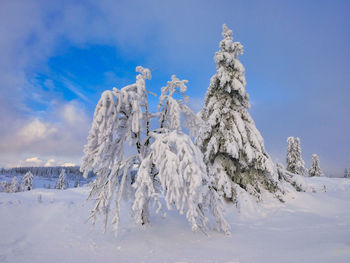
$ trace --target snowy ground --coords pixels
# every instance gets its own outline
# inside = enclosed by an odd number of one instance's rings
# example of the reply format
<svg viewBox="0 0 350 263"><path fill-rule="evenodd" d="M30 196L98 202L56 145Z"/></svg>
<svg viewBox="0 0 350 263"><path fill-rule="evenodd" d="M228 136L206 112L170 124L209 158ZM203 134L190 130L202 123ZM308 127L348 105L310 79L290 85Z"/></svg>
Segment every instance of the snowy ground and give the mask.
<svg viewBox="0 0 350 263"><path fill-rule="evenodd" d="M89 189L84 187L61 190L38 188L32 191L12 194L0 193L0 262L39 262L104 262L196 262L200 263L213 262L350 262L350 179L306 178L310 189L315 189L317 193L289 193L286 197L286 203L270 200L260 204L259 209L239 214L231 205L227 207L227 218L232 227L232 236L228 237L214 231L210 232L210 237L192 232L185 218L171 211L165 219L153 215L151 226L144 228L135 225L128 212L124 209L118 239L110 232L102 235L100 226L92 228L90 224L85 222L88 217L91 204L84 202ZM40 194L43 202L37 202Z"/></svg>

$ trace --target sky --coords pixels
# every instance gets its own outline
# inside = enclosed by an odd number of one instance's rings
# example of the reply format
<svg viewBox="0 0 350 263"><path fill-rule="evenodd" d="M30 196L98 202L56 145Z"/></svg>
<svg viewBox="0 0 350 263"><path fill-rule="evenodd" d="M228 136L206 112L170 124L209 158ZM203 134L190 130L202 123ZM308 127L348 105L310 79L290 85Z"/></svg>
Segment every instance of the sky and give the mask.
<svg viewBox="0 0 350 263"><path fill-rule="evenodd" d="M213 58L221 38L222 23L226 23L234 32L234 40L242 43L245 53L239 58L246 69L247 91L250 95L251 105L250 112L265 141L266 149L275 161L285 162L286 140L288 136L300 136L303 157L308 167L313 153L320 155L321 166L327 175L341 176L345 168L350 166L350 1L327 1L249 1L187 1L183 0L135 1L112 0L88 1L32 1L0 0L0 167L43 165L66 165L79 164L92 119L94 109L102 92L113 87L121 88L135 82L135 66L140 65L151 69L153 78L146 84L148 89L159 95L161 89L174 73L181 79L187 79L191 107L195 112L201 109L210 78L216 70Z"/></svg>

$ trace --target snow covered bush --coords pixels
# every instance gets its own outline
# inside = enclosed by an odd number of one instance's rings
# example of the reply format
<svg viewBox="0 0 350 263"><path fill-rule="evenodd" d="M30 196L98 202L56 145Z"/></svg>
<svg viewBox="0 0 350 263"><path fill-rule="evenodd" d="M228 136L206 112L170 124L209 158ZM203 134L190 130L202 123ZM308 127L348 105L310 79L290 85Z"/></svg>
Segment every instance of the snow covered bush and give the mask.
<svg viewBox="0 0 350 263"><path fill-rule="evenodd" d="M292 186L296 191L301 192L305 192L308 188L308 186L305 180L301 175L295 174L292 173L286 170L284 166L280 163L278 163L276 164L276 168L279 178L279 180L283 182L286 182Z"/></svg>
<svg viewBox="0 0 350 263"><path fill-rule="evenodd" d="M209 177L213 180L213 184L215 188L222 196L235 202L238 202L240 193L247 192L259 199L263 189L275 194L279 193L278 181L278 177L271 159L265 150L263 138L257 129L253 120L248 112L249 105L249 96L245 89L246 84L245 73L245 69L237 57L243 53L243 46L238 42L233 42L233 32L223 24L223 39L220 43L220 50L216 53L214 58L217 68L216 74L211 78L209 87L206 94L205 103L204 107L199 114L205 124L201 128L197 139L197 143L204 154L204 159L208 169Z"/></svg>
<svg viewBox="0 0 350 263"><path fill-rule="evenodd" d="M310 170L309 171L309 175L310 177L317 176L323 176L323 173L320 167L320 163L319 158L317 154L313 154L312 157L312 165Z"/></svg>
<svg viewBox="0 0 350 263"><path fill-rule="evenodd" d="M64 190L68 188L68 182L66 176L65 169L62 169L60 173L59 177L56 182L55 189L59 189Z"/></svg>
<svg viewBox="0 0 350 263"><path fill-rule="evenodd" d="M28 191L33 189L33 177L34 177L32 173L29 170L24 176L22 180L22 187L24 191Z"/></svg>
<svg viewBox="0 0 350 263"><path fill-rule="evenodd" d="M149 223L149 202L155 202L158 212L162 211L162 198L168 209L175 207L180 213L184 213L193 230L200 229L205 232L208 225L208 220L205 214L209 209L216 219L218 229L228 233L229 227L222 215L222 201L220 197L215 191L207 174L201 151L193 142L190 136L184 133L181 128L181 118L184 117L184 125L194 134L194 128L200 121L188 107L185 102L186 97L184 93L187 89L185 80L180 80L174 76L162 89L158 108L159 112L153 113L149 112L148 96L150 92L146 90L145 80L151 79L151 71L138 65L136 71L140 73L136 78L136 83L127 86L119 90L115 88L111 91L105 91L95 109L94 118L88 138L88 142L84 149L84 155L81 169L85 177L91 171L95 172L97 177L92 187L89 197L97 201L91 213L93 224L98 217L103 214L105 230L110 213L113 214L112 222L116 234L119 226L119 212L122 198L132 201L132 209L137 223L143 225ZM126 143L135 150L135 154L127 156L124 152ZM160 125L158 129L151 129L151 119L157 117ZM181 98L175 100L174 94Z"/></svg>
<svg viewBox="0 0 350 263"><path fill-rule="evenodd" d="M305 167L305 163L303 159L302 160L301 149L300 140L297 136L296 138L292 137L288 137L287 140L287 154L286 158L287 170L288 171L295 174L305 175L306 170Z"/></svg>

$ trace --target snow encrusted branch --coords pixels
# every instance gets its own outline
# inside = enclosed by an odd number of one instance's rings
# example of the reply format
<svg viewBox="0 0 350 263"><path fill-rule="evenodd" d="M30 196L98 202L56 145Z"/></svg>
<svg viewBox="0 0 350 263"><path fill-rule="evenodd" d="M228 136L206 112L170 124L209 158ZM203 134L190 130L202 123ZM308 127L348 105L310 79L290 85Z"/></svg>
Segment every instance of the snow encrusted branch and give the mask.
<svg viewBox="0 0 350 263"><path fill-rule="evenodd" d="M209 188L209 179L206 173L206 167L203 161L202 154L198 148L192 141L189 136L177 130L162 134L153 133L154 141L150 148L151 153L142 161L134 186L136 190L133 208L137 216L138 222L141 222L141 210L152 198L157 204L159 210L161 207L161 203L158 198L160 193L155 190L154 184L155 180L160 182L161 189L168 209L172 209L173 205L181 214L185 213L187 219L191 225L193 231L199 228L205 232L208 222L203 209L208 203L215 215L219 229L228 232L228 225L223 217L222 208L217 205L219 197L214 194ZM150 169L153 164L157 171L152 181L153 174ZM212 198L208 201L204 198Z"/></svg>
<svg viewBox="0 0 350 263"><path fill-rule="evenodd" d="M105 91L95 109L94 118L88 138L88 142L84 149L85 154L81 168L85 176L91 171L95 172L97 176L90 193L89 198L95 198L95 205L91 212L91 217L93 224L99 216L104 216L104 229L106 230L111 209L113 216L112 222L116 234L120 220L120 207L122 196L133 201L132 208L137 223L144 225L149 223L149 203L153 201L157 207L157 213L161 210L163 197L168 209L175 207L180 213L184 213L193 230L201 229L204 233L209 221L205 215L205 211L209 209L216 218L218 229L228 233L229 227L223 216L223 209L220 197L215 191L208 177L202 154L199 148L192 142L191 137L182 132L181 121L183 116L187 127L193 135L202 122L190 109L186 104L187 97L184 93L187 89L187 80L180 80L174 75L162 90L158 107L159 112L155 113L149 112L145 80L152 78L149 70L139 66L135 70L140 73L136 78L136 83L127 86L119 90L115 88L111 91ZM127 142L136 149L137 154L127 158L124 157L124 147ZM151 130L150 125L151 119L157 116L160 123L160 128ZM172 98L175 93L179 95L181 99ZM112 210L113 199L115 204Z"/></svg>

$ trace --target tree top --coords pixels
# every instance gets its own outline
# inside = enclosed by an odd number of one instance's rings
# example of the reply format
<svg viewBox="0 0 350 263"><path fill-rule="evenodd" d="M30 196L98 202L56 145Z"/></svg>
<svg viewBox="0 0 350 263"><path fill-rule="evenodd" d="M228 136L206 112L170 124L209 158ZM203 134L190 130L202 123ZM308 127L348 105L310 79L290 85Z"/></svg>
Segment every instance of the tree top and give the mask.
<svg viewBox="0 0 350 263"><path fill-rule="evenodd" d="M222 26L223 30L222 34L223 38L233 38L233 31L228 28L226 24L223 24Z"/></svg>

